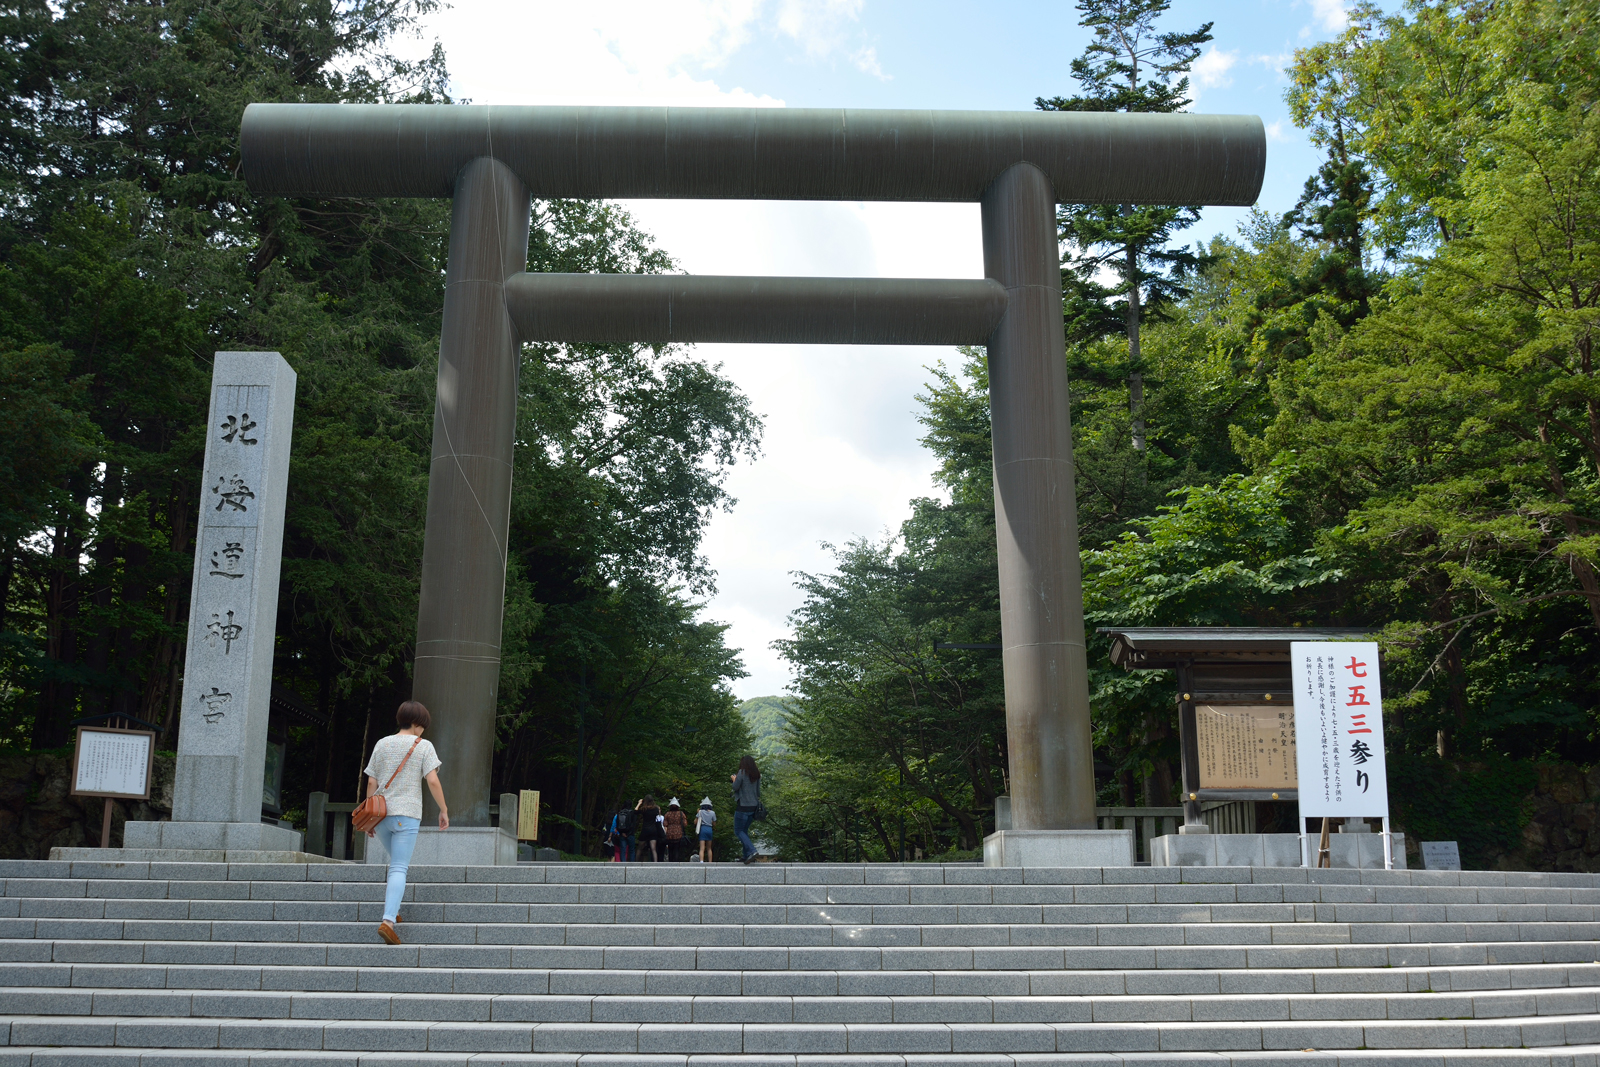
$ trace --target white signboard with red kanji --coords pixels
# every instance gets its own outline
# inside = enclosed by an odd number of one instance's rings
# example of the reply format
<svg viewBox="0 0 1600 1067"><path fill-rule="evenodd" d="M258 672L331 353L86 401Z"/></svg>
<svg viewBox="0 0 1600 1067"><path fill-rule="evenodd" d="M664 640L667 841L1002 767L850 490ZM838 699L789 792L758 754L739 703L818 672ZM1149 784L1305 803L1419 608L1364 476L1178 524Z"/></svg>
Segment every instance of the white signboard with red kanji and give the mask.
<svg viewBox="0 0 1600 1067"><path fill-rule="evenodd" d="M1375 642L1292 642L1291 647L1300 818L1389 818L1378 649Z"/></svg>

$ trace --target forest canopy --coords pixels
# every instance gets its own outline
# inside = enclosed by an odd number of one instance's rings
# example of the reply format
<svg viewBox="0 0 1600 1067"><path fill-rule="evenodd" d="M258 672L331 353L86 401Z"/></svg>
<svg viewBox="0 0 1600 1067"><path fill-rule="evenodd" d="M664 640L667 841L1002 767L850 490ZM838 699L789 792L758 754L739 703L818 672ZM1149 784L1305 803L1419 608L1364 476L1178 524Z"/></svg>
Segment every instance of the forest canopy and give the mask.
<svg viewBox="0 0 1600 1067"><path fill-rule="evenodd" d="M0 745L47 751L69 744L73 719L112 712L155 725L161 749L174 748L212 354L221 350L278 350L299 374L273 680L304 717L274 724L287 737L286 806L300 820L310 791L353 800L364 749L393 726L394 709L410 688L449 203L432 200L258 198L238 177L238 122L249 101L450 103L444 53L409 62L396 56L434 0L171 0L156 3L23 0L0 9L0 450ZM711 513L732 504L722 487L728 466L757 447L761 427L743 395L712 365L679 351L634 347L526 346L523 356L494 787L542 791L548 839L571 849L574 821L589 826L644 792L704 796L749 743L729 685L743 672L719 625L698 619L698 602L714 585L698 544ZM673 262L613 204L536 202L527 269L537 271L664 272Z"/></svg>
<svg viewBox="0 0 1600 1067"><path fill-rule="evenodd" d="M1397 13L1359 3L1340 37L1295 53L1287 96L1294 117L1325 157L1285 215L1255 212L1239 234L1185 250L1165 243L1192 220L1180 209L1060 209L1098 791L1103 805L1173 804L1178 746L1170 680L1160 672L1127 673L1110 666L1103 626L1329 625L1371 628L1384 645L1388 747L1403 758L1600 760L1600 381L1594 360L1600 310L1600 19L1594 4L1409 2ZM1003 687L994 651L934 647L999 641L985 364L978 351L937 369L921 398L925 443L939 459L941 496L917 500L896 536L839 546L834 573L802 576L805 598L781 647L798 676L775 833L797 855L890 857L911 856L973 849L993 823L993 798L1006 791ZM1210 27L1165 27L1165 0L1084 0L1078 5L1096 38L1071 71L1081 93L1038 100L1048 110L1168 111L1182 107L1188 66Z"/></svg>

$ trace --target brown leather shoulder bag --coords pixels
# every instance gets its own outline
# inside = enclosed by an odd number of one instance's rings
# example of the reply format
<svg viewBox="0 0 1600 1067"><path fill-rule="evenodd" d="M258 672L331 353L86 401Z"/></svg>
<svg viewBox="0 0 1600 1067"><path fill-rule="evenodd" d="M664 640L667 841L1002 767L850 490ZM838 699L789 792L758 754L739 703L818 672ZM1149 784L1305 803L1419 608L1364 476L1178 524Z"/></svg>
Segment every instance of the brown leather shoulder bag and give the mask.
<svg viewBox="0 0 1600 1067"><path fill-rule="evenodd" d="M356 830L365 833L374 829L387 815L387 803L381 791L363 800L352 812L352 822ZM383 788L386 791L409 760L421 739L419 735Z"/></svg>

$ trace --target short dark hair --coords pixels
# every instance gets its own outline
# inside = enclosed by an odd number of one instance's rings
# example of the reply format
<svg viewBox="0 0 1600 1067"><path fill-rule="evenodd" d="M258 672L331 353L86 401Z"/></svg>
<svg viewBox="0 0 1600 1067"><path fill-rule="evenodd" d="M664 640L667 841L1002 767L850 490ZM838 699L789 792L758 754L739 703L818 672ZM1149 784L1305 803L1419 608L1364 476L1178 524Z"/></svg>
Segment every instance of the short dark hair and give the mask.
<svg viewBox="0 0 1600 1067"><path fill-rule="evenodd" d="M420 726L426 729L431 725L431 716L427 708L420 702L413 700L409 700L400 704L396 716L396 722L401 730L416 726Z"/></svg>

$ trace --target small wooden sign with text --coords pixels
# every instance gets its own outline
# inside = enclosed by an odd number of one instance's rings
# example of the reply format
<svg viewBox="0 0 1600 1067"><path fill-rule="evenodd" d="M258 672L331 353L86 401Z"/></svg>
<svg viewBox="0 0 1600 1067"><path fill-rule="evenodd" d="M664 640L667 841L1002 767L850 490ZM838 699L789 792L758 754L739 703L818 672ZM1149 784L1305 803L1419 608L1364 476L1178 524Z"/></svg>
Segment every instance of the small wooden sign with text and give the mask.
<svg viewBox="0 0 1600 1067"><path fill-rule="evenodd" d="M71 795L125 799L147 800L150 796L155 732L79 726L74 752Z"/></svg>
<svg viewBox="0 0 1600 1067"><path fill-rule="evenodd" d="M1201 788L1217 790L1257 790L1288 791L1297 787L1293 710L1291 705L1221 705L1199 704L1195 710Z"/></svg>
<svg viewBox="0 0 1600 1067"><path fill-rule="evenodd" d="M518 840L534 841L538 839L540 791L521 790L519 794L517 829Z"/></svg>

